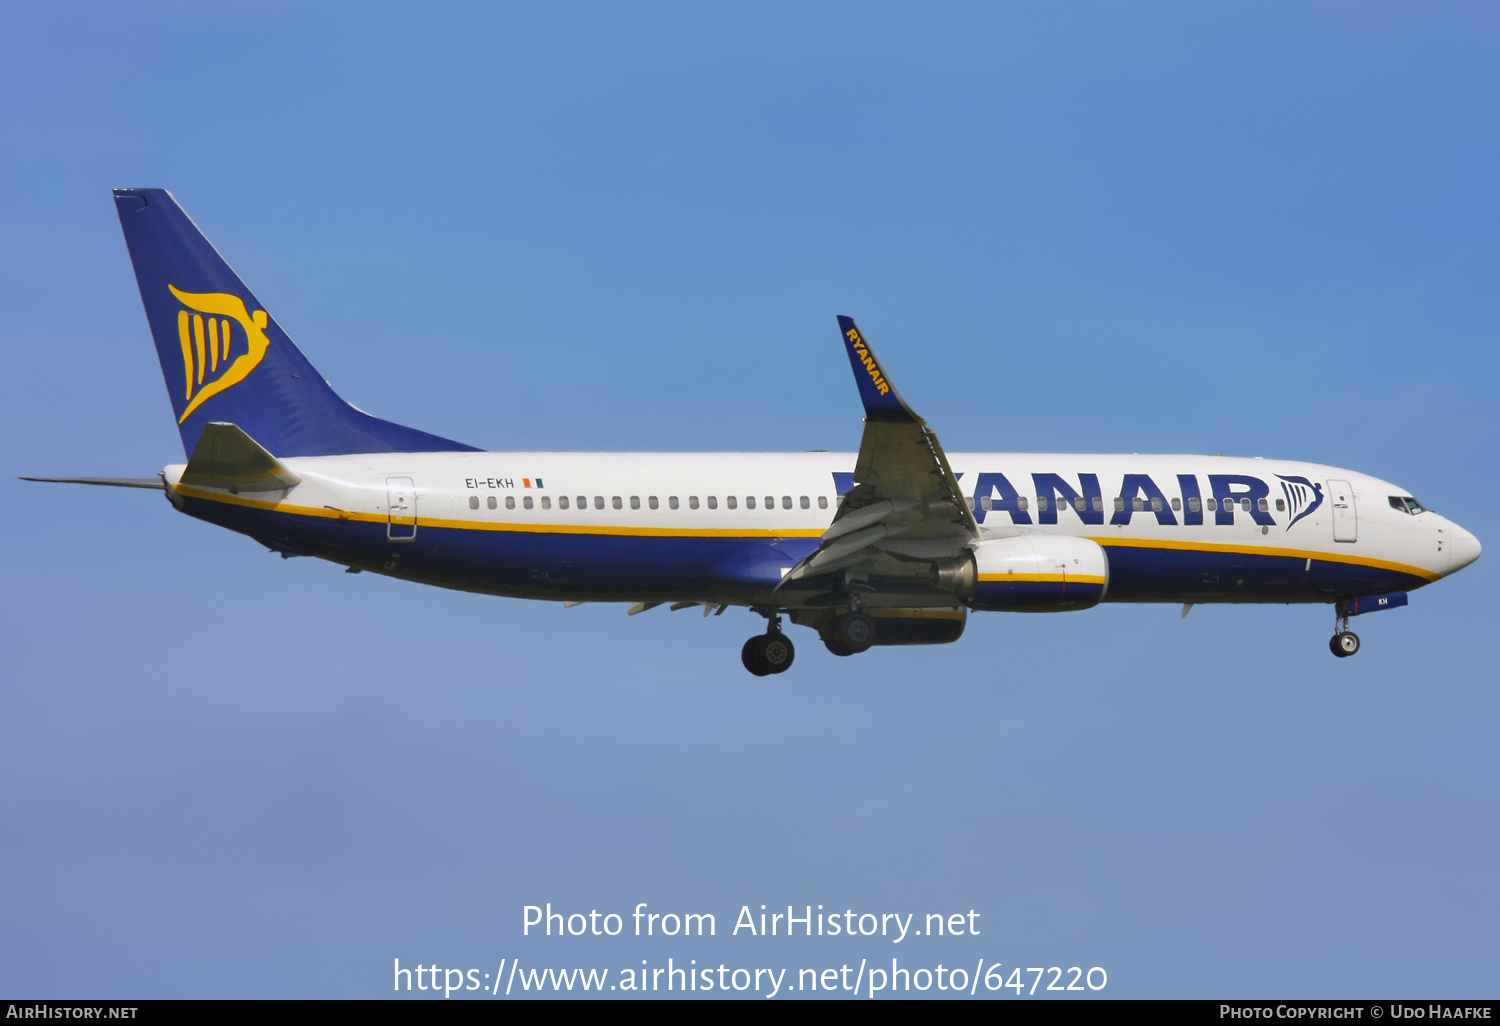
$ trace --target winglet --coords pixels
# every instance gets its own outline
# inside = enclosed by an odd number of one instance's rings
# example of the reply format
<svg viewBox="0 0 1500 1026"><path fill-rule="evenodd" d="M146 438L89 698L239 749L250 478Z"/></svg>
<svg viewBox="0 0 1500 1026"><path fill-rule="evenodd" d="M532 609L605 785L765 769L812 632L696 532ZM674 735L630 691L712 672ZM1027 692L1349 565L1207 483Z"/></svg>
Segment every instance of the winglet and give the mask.
<svg viewBox="0 0 1500 1026"><path fill-rule="evenodd" d="M868 420L921 422L919 418L902 399L852 318L838 314L838 321Z"/></svg>

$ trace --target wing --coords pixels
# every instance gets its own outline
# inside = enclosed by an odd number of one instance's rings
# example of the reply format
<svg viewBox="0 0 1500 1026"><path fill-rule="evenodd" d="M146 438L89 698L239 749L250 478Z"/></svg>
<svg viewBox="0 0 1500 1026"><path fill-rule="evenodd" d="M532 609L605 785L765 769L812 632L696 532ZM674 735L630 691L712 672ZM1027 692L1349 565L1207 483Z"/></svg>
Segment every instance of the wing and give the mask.
<svg viewBox="0 0 1500 1026"><path fill-rule="evenodd" d="M934 432L903 400L852 318L838 316L839 325L865 410L865 426L853 478L855 486L847 493L818 548L785 576L784 583L844 570L856 577L931 578L936 565L960 557L980 532Z"/></svg>

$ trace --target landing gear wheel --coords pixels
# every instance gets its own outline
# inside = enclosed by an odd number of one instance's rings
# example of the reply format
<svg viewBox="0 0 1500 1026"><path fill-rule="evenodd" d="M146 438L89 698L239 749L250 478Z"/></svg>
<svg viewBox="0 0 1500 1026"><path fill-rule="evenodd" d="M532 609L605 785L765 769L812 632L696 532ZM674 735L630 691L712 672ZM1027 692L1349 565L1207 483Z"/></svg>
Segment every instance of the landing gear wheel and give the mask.
<svg viewBox="0 0 1500 1026"><path fill-rule="evenodd" d="M761 637L761 659L774 675L790 669L795 656L795 649L790 639L778 631Z"/></svg>
<svg viewBox="0 0 1500 1026"><path fill-rule="evenodd" d="M1335 656L1342 658L1351 656L1359 652L1360 644L1358 636L1351 632L1346 631L1335 634L1330 640L1330 649Z"/></svg>
<svg viewBox="0 0 1500 1026"><path fill-rule="evenodd" d="M758 677L783 672L790 668L795 656L795 649L791 641L778 631L762 635L757 635L747 640L742 649L742 662L747 670Z"/></svg>
<svg viewBox="0 0 1500 1026"><path fill-rule="evenodd" d="M760 648L762 641L762 636L754 636L747 640L742 648L742 663L749 672L759 677L768 675L772 672L769 666L762 658Z"/></svg>
<svg viewBox="0 0 1500 1026"><path fill-rule="evenodd" d="M872 645L875 637L875 626L872 620L861 613L850 613L836 618L831 623L824 638L826 647L835 655L844 656L857 654L865 651Z"/></svg>

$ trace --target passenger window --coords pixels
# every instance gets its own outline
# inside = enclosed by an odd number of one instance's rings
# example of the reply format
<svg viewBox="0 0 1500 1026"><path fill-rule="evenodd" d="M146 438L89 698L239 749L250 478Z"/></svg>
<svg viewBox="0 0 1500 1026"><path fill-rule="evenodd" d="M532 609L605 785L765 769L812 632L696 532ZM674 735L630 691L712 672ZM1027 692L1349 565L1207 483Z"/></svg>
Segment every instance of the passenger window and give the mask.
<svg viewBox="0 0 1500 1026"><path fill-rule="evenodd" d="M688 505L689 509L695 510L699 508L699 501L697 496L690 496L688 500ZM712 499L710 503L710 508L713 508Z"/></svg>
<svg viewBox="0 0 1500 1026"><path fill-rule="evenodd" d="M818 508L826 510L828 505L826 496L818 496Z"/></svg>
<svg viewBox="0 0 1500 1026"><path fill-rule="evenodd" d="M480 505L479 497L476 495L471 495L469 498L469 508L475 510L479 509Z"/></svg>
<svg viewBox="0 0 1500 1026"><path fill-rule="evenodd" d="M1174 497L1171 501L1171 508L1175 511L1180 511L1182 508L1181 498Z"/></svg>
<svg viewBox="0 0 1500 1026"><path fill-rule="evenodd" d="M1204 501L1208 511L1217 511L1218 506L1216 498L1210 497Z"/></svg>
<svg viewBox="0 0 1500 1026"><path fill-rule="evenodd" d="M1103 512L1103 502L1102 497L1098 496L1092 497L1092 509L1096 512Z"/></svg>
<svg viewBox="0 0 1500 1026"><path fill-rule="evenodd" d="M800 496L800 508L805 509L810 509L810 501L808 496Z"/></svg>
<svg viewBox="0 0 1500 1026"><path fill-rule="evenodd" d="M640 507L640 500L638 496L632 496L630 499L630 508L637 511Z"/></svg>
<svg viewBox="0 0 1500 1026"><path fill-rule="evenodd" d="M1028 510L1029 506L1029 501L1027 497L1023 496L1019 496L1017 500L1019 509L1024 512Z"/></svg>
<svg viewBox="0 0 1500 1026"><path fill-rule="evenodd" d="M533 508L533 500L531 496L526 496L523 500L523 504L525 509L529 510Z"/></svg>
<svg viewBox="0 0 1500 1026"><path fill-rule="evenodd" d="M1122 512L1125 508L1125 501L1123 497L1117 496L1114 500L1114 508L1116 512Z"/></svg>
<svg viewBox="0 0 1500 1026"><path fill-rule="evenodd" d="M1073 506L1076 511L1081 512L1085 509L1085 499L1082 497L1075 497L1073 500Z"/></svg>
<svg viewBox="0 0 1500 1026"><path fill-rule="evenodd" d="M789 509L793 508L792 498L789 496L782 496L782 505L783 509Z"/></svg>
<svg viewBox="0 0 1500 1026"><path fill-rule="evenodd" d="M1248 497L1241 500L1241 507L1244 512L1250 512L1251 508L1251 502Z"/></svg>
<svg viewBox="0 0 1500 1026"><path fill-rule="evenodd" d="M1278 512L1283 512L1285 509L1285 499L1277 499L1275 503Z"/></svg>
<svg viewBox="0 0 1500 1026"><path fill-rule="evenodd" d="M1049 502L1047 497L1041 496L1037 496L1037 506L1039 511L1046 512L1049 507Z"/></svg>
<svg viewBox="0 0 1500 1026"><path fill-rule="evenodd" d="M775 508L775 501L774 496L765 496L765 508L770 510Z"/></svg>
<svg viewBox="0 0 1500 1026"><path fill-rule="evenodd" d="M711 510L717 508L717 500L716 496L707 496L707 508ZM694 509L696 507L696 497L690 501ZM731 496L730 508L733 508Z"/></svg>
<svg viewBox="0 0 1500 1026"><path fill-rule="evenodd" d="M565 510L569 509L569 498L566 496L560 496L558 502L560 509Z"/></svg>
<svg viewBox="0 0 1500 1026"><path fill-rule="evenodd" d="M1152 511L1158 513L1162 511L1164 507L1162 499L1158 497L1153 497L1151 500L1151 505Z"/></svg>
<svg viewBox="0 0 1500 1026"><path fill-rule="evenodd" d="M505 500L505 505L506 509L511 510L515 509L515 500L514 496L507 496ZM490 508L494 509L494 498L490 497Z"/></svg>
<svg viewBox="0 0 1500 1026"><path fill-rule="evenodd" d="M677 496L670 496L668 500L669 509L676 510L679 508L679 501Z"/></svg>
<svg viewBox="0 0 1500 1026"><path fill-rule="evenodd" d="M1269 507L1268 500L1265 498L1261 498L1257 501L1257 505L1260 512L1269 512Z"/></svg>
<svg viewBox="0 0 1500 1026"><path fill-rule="evenodd" d="M745 501L746 509L756 509L756 500L754 496L747 496ZM731 496L731 506L733 501Z"/></svg>
<svg viewBox="0 0 1500 1026"><path fill-rule="evenodd" d="M993 498L990 496L981 497L980 506L986 512L993 510Z"/></svg>
<svg viewBox="0 0 1500 1026"><path fill-rule="evenodd" d="M495 496L491 495L486 498L486 504L488 509L493 510L497 508L497 500Z"/></svg>
<svg viewBox="0 0 1500 1026"><path fill-rule="evenodd" d="M1144 499L1138 496L1133 498L1132 503L1132 509L1136 512L1140 512L1144 510Z"/></svg>
<svg viewBox="0 0 1500 1026"><path fill-rule="evenodd" d="M618 510L623 508L622 500L620 496L613 496L611 500L611 504L614 509Z"/></svg>
<svg viewBox="0 0 1500 1026"><path fill-rule="evenodd" d="M1190 497L1188 501L1188 507L1191 512L1200 512L1201 508L1201 500L1197 497Z"/></svg>
<svg viewBox="0 0 1500 1026"><path fill-rule="evenodd" d="M648 507L654 510L659 508L659 502L657 496L650 496L648 499Z"/></svg>
<svg viewBox="0 0 1500 1026"><path fill-rule="evenodd" d="M549 496L542 496L540 500L541 508L546 510L551 508L551 500Z"/></svg>
<svg viewBox="0 0 1500 1026"><path fill-rule="evenodd" d="M726 496L726 505L728 509L735 509L737 505L737 499L735 495ZM713 497L710 497L710 507L712 509Z"/></svg>
<svg viewBox="0 0 1500 1026"><path fill-rule="evenodd" d="M597 510L601 510L605 508L605 499L601 496L594 496L594 508Z"/></svg>

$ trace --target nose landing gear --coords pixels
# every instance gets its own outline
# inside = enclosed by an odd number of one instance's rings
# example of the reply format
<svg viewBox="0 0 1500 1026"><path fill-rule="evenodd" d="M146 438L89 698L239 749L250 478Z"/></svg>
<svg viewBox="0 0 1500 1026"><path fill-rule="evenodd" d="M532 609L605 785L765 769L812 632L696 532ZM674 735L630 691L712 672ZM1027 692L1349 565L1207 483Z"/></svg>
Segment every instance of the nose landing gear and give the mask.
<svg viewBox="0 0 1500 1026"><path fill-rule="evenodd" d="M742 663L748 671L757 676L764 676L784 672L792 665L795 655L795 649L791 641L781 632L781 616L773 612L768 618L767 633L749 638L742 648Z"/></svg>
<svg viewBox="0 0 1500 1026"><path fill-rule="evenodd" d="M1357 635L1348 629L1349 616L1343 602L1336 606L1336 621L1335 632L1329 643L1330 650L1336 657L1345 658L1356 654L1360 648L1360 641Z"/></svg>

